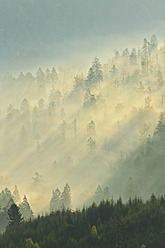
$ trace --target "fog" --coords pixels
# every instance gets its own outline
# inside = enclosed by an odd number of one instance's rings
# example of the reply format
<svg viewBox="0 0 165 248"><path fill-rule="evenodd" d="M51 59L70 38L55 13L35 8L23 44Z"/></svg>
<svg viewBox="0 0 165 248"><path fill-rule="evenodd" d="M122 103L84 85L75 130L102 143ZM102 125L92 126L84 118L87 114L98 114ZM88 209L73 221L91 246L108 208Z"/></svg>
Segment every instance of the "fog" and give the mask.
<svg viewBox="0 0 165 248"><path fill-rule="evenodd" d="M33 71L41 66L44 67L63 65L69 66L72 65L89 66L90 61L96 56L106 61L110 58L115 50L122 50L126 47L138 46L144 37L149 37L155 32L163 42L165 18L164 17L164 2L161 0L156 1L126 0L111 1L103 0L102 2L92 0L78 1L73 0L69 1L63 0L64 1L50 0L46 1L42 0L28 1L17 0L15 1L7 0L5 2L0 0L0 50L1 54L0 63L0 73L3 75L8 71L15 73L22 71Z"/></svg>
<svg viewBox="0 0 165 248"><path fill-rule="evenodd" d="M163 1L116 1L50 1L10 1L0 2L0 48L1 52L0 65L1 80L0 93L0 191L7 187L12 191L17 184L22 199L25 194L35 215L48 212L53 190L57 188L62 192L67 182L71 189L72 209L83 207L95 201L96 190L99 184L104 189L109 186L109 199L121 197L125 200L136 195L147 199L151 193L163 194L164 182L162 176L164 155L162 150L163 142L158 136L159 132L158 123L164 123L160 116L164 109L165 50L163 32L165 23L163 9L164 5ZM157 170L154 164L158 164ZM153 33L157 33L158 38Z"/></svg>
<svg viewBox="0 0 165 248"><path fill-rule="evenodd" d="M135 50L131 52L126 49L120 54L116 52L108 61L102 61L97 58L93 58L88 69L86 67L60 66L56 68L40 68L35 72L20 73L16 75L6 74L2 81L0 90L1 94L0 107L1 111L0 138L1 189L7 187L12 190L16 184L22 197L25 193L35 214L49 211L49 207L52 191L58 188L62 191L67 182L71 188L72 204L73 209L81 207L92 202L97 186L109 187L110 195L117 199L120 195L124 199L128 198L127 191L127 184L131 175L132 179L131 185L136 184L141 196L145 198L150 195L152 186L162 173L162 168L157 173L154 179L148 178L146 184L141 185L139 177L145 179L149 172L146 161L143 168L147 171L145 176L141 168L136 166L138 156L141 156L143 165L143 154L140 149L145 150L147 139L153 136L159 119L160 113L164 111L164 55L162 46L157 44L157 37L153 35L150 43L142 42L139 51ZM155 193L164 193L157 184ZM93 71L96 65L98 74L91 74L90 67Z"/></svg>

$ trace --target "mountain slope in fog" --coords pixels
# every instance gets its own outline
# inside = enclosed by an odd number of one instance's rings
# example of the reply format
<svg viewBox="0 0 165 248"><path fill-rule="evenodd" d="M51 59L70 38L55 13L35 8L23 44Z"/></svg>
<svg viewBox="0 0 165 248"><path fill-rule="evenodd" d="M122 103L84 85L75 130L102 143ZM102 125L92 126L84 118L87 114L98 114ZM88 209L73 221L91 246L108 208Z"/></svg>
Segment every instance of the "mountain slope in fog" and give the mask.
<svg viewBox="0 0 165 248"><path fill-rule="evenodd" d="M68 183L72 190L72 208L82 206L93 194L98 184L110 186L110 192L115 198L120 196L125 197L126 182L132 177L136 184L141 183L137 173L145 178L140 169L135 170L134 164L141 148L149 136L153 136L161 112L164 112L164 72L165 65L164 46L159 48L156 35L152 35L150 42L145 39L141 49L124 50L122 54L116 52L111 62L102 65L97 57L92 61L92 65L87 72L84 68L79 69L59 67L56 72L55 68L43 70L39 68L34 75L29 72L25 74L21 73L16 77L8 73L1 84L0 119L0 137L1 188L6 187L12 188L16 184L28 198L34 212L47 210L51 197L51 191ZM147 183L142 194L146 196L151 193ZM41 179L38 187L34 187L35 174ZM161 169L155 175L155 183L163 173ZM148 174L150 169L142 162ZM159 189L159 184L155 193L163 193Z"/></svg>

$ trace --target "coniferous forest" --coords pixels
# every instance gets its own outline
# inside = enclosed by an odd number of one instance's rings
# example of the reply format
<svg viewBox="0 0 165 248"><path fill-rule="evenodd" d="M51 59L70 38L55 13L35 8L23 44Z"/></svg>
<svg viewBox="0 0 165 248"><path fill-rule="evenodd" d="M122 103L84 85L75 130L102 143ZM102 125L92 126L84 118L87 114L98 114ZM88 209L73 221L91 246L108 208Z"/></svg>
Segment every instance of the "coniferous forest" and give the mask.
<svg viewBox="0 0 165 248"><path fill-rule="evenodd" d="M165 124L164 89L165 49L164 45L159 45L157 37L153 34L150 40L144 39L142 46L137 51L134 47L131 52L126 48L122 53L116 52L111 63L102 64L96 56L86 74L84 68L77 70L72 68L48 69L44 70L39 68L36 73L21 73L16 77L9 73L4 78L0 86L2 94L0 131L1 141L1 161L0 226L0 247L6 248L33 247L49 248L58 247L152 247L164 247L164 220L165 194L164 170Z"/></svg>
<svg viewBox="0 0 165 248"><path fill-rule="evenodd" d="M75 211L67 210L53 212L49 215L45 216L38 216L35 220L17 224L16 222L14 226L10 225L7 230L0 238L0 247L7 248L20 248L24 247L28 248L32 247L41 248L53 248L58 247L71 248L82 248L86 247L101 248L117 248L115 247L131 248L135 247L140 248L148 247L153 248L157 247L162 248L164 247L165 239L164 230L165 232L165 200L164 196L157 198L153 195L151 195L150 199L144 202L139 198L130 199L125 205L120 198L115 203L113 199L110 201L103 201L97 206L94 202L90 207Z"/></svg>
<svg viewBox="0 0 165 248"><path fill-rule="evenodd" d="M153 1L105 0L101 1L97 0L69 0L34 0L0 1L0 146L0 248L97 248L101 247L122 248L165 248L165 182L164 178L165 164L165 44L163 40L165 20L163 11L165 6L163 0ZM163 35L160 33L163 26Z"/></svg>

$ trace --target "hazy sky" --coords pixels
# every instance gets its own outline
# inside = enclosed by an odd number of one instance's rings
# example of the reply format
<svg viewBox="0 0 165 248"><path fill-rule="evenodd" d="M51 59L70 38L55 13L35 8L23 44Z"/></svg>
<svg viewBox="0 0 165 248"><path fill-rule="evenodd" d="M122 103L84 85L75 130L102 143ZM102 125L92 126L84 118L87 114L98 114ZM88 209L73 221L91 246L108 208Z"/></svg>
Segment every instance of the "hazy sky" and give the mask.
<svg viewBox="0 0 165 248"><path fill-rule="evenodd" d="M48 63L58 65L59 63L74 64L84 64L92 60L95 55L108 59L110 52L111 54L117 49L123 49L128 46L134 44L141 45L140 41L146 36L150 37L152 33L156 33L163 40L165 18L164 13L165 2L162 0L147 0L143 1L139 0L71 0L46 0L14 0L16 1L7 0L5 1L0 1L0 48L1 56L0 63L1 71L15 70L17 71L31 69Z"/></svg>

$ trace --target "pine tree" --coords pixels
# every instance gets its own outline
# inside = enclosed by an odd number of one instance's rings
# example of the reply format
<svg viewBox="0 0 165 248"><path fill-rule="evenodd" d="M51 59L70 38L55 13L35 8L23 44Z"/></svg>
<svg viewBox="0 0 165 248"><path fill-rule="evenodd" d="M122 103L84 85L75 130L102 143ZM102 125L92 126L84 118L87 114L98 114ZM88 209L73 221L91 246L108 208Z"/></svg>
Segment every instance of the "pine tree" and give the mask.
<svg viewBox="0 0 165 248"><path fill-rule="evenodd" d="M15 225L21 224L21 223L23 219L21 214L19 210L19 207L15 204L13 203L8 210L9 222L8 227L13 227Z"/></svg>
<svg viewBox="0 0 165 248"><path fill-rule="evenodd" d="M126 191L126 197L128 198L132 198L132 199L136 197L139 197L140 195L139 191L131 176L130 177L127 184Z"/></svg>
<svg viewBox="0 0 165 248"><path fill-rule="evenodd" d="M67 184L66 184L62 193L61 200L61 207L64 209L70 209L71 207L71 190L69 185Z"/></svg>
<svg viewBox="0 0 165 248"><path fill-rule="evenodd" d="M159 121L154 133L153 140L155 142L160 142L158 143L163 142L165 145L165 113L161 113L159 119Z"/></svg>
<svg viewBox="0 0 165 248"><path fill-rule="evenodd" d="M19 206L21 215L23 216L24 220L26 220L33 219L34 217L33 213L29 204L27 200L26 196L24 196L23 201Z"/></svg>
<svg viewBox="0 0 165 248"><path fill-rule="evenodd" d="M28 112L29 110L29 104L27 99L23 99L23 100L20 107L20 111L23 112Z"/></svg>
<svg viewBox="0 0 165 248"><path fill-rule="evenodd" d="M127 48L123 51L122 58L125 65L128 65L130 57L130 54L128 48Z"/></svg>
<svg viewBox="0 0 165 248"><path fill-rule="evenodd" d="M0 194L0 209L8 209L11 205L12 204L14 203L13 198L13 197L10 190L7 188L5 188Z"/></svg>
<svg viewBox="0 0 165 248"><path fill-rule="evenodd" d="M120 217L118 216L116 217L114 223L115 221L114 225L116 233L116 246L114 247L118 248L122 248L123 238L123 225L124 227L123 219Z"/></svg>
<svg viewBox="0 0 165 248"><path fill-rule="evenodd" d="M141 64L143 72L143 74L144 74L148 73L149 61L149 43L146 38L145 38L143 43L141 57Z"/></svg>
<svg viewBox="0 0 165 248"><path fill-rule="evenodd" d="M156 50L158 46L158 42L157 38L155 34L154 33L151 37L150 46L150 51L152 52Z"/></svg>
<svg viewBox="0 0 165 248"><path fill-rule="evenodd" d="M103 200L103 193L102 189L100 185L99 184L95 192L94 199L95 203L98 204Z"/></svg>
<svg viewBox="0 0 165 248"><path fill-rule="evenodd" d="M136 65L137 61L137 57L136 50L137 49L133 48L131 53L130 56L130 64L132 65Z"/></svg>
<svg viewBox="0 0 165 248"><path fill-rule="evenodd" d="M104 200L110 200L110 191L108 186L104 188L103 192L103 196Z"/></svg>
<svg viewBox="0 0 165 248"><path fill-rule="evenodd" d="M57 188L54 192L53 190L53 194L51 199L49 208L50 212L53 212L61 209L61 201L60 203L61 197L61 193L59 189Z"/></svg>
<svg viewBox="0 0 165 248"><path fill-rule="evenodd" d="M51 75L51 79L54 86L54 83L56 83L58 79L58 76L56 71L55 68L52 68Z"/></svg>
<svg viewBox="0 0 165 248"><path fill-rule="evenodd" d="M89 70L87 78L86 85L88 87L90 87L100 84L101 81L103 81L103 75L100 62L98 58L96 57L95 57L92 63L92 67Z"/></svg>
<svg viewBox="0 0 165 248"><path fill-rule="evenodd" d="M41 69L40 67L37 71L36 76L36 80L37 82L40 86L44 84L45 80L45 77L44 73Z"/></svg>
<svg viewBox="0 0 165 248"><path fill-rule="evenodd" d="M118 72L118 71L115 65L113 65L110 72L111 78L112 79L114 79L116 76Z"/></svg>
<svg viewBox="0 0 165 248"><path fill-rule="evenodd" d="M15 184L15 188L13 192L13 199L15 203L19 203L20 201L20 195L17 187Z"/></svg>
<svg viewBox="0 0 165 248"><path fill-rule="evenodd" d="M45 74L45 78L47 84L48 82L48 85L51 81L51 74L49 69L46 69Z"/></svg>

